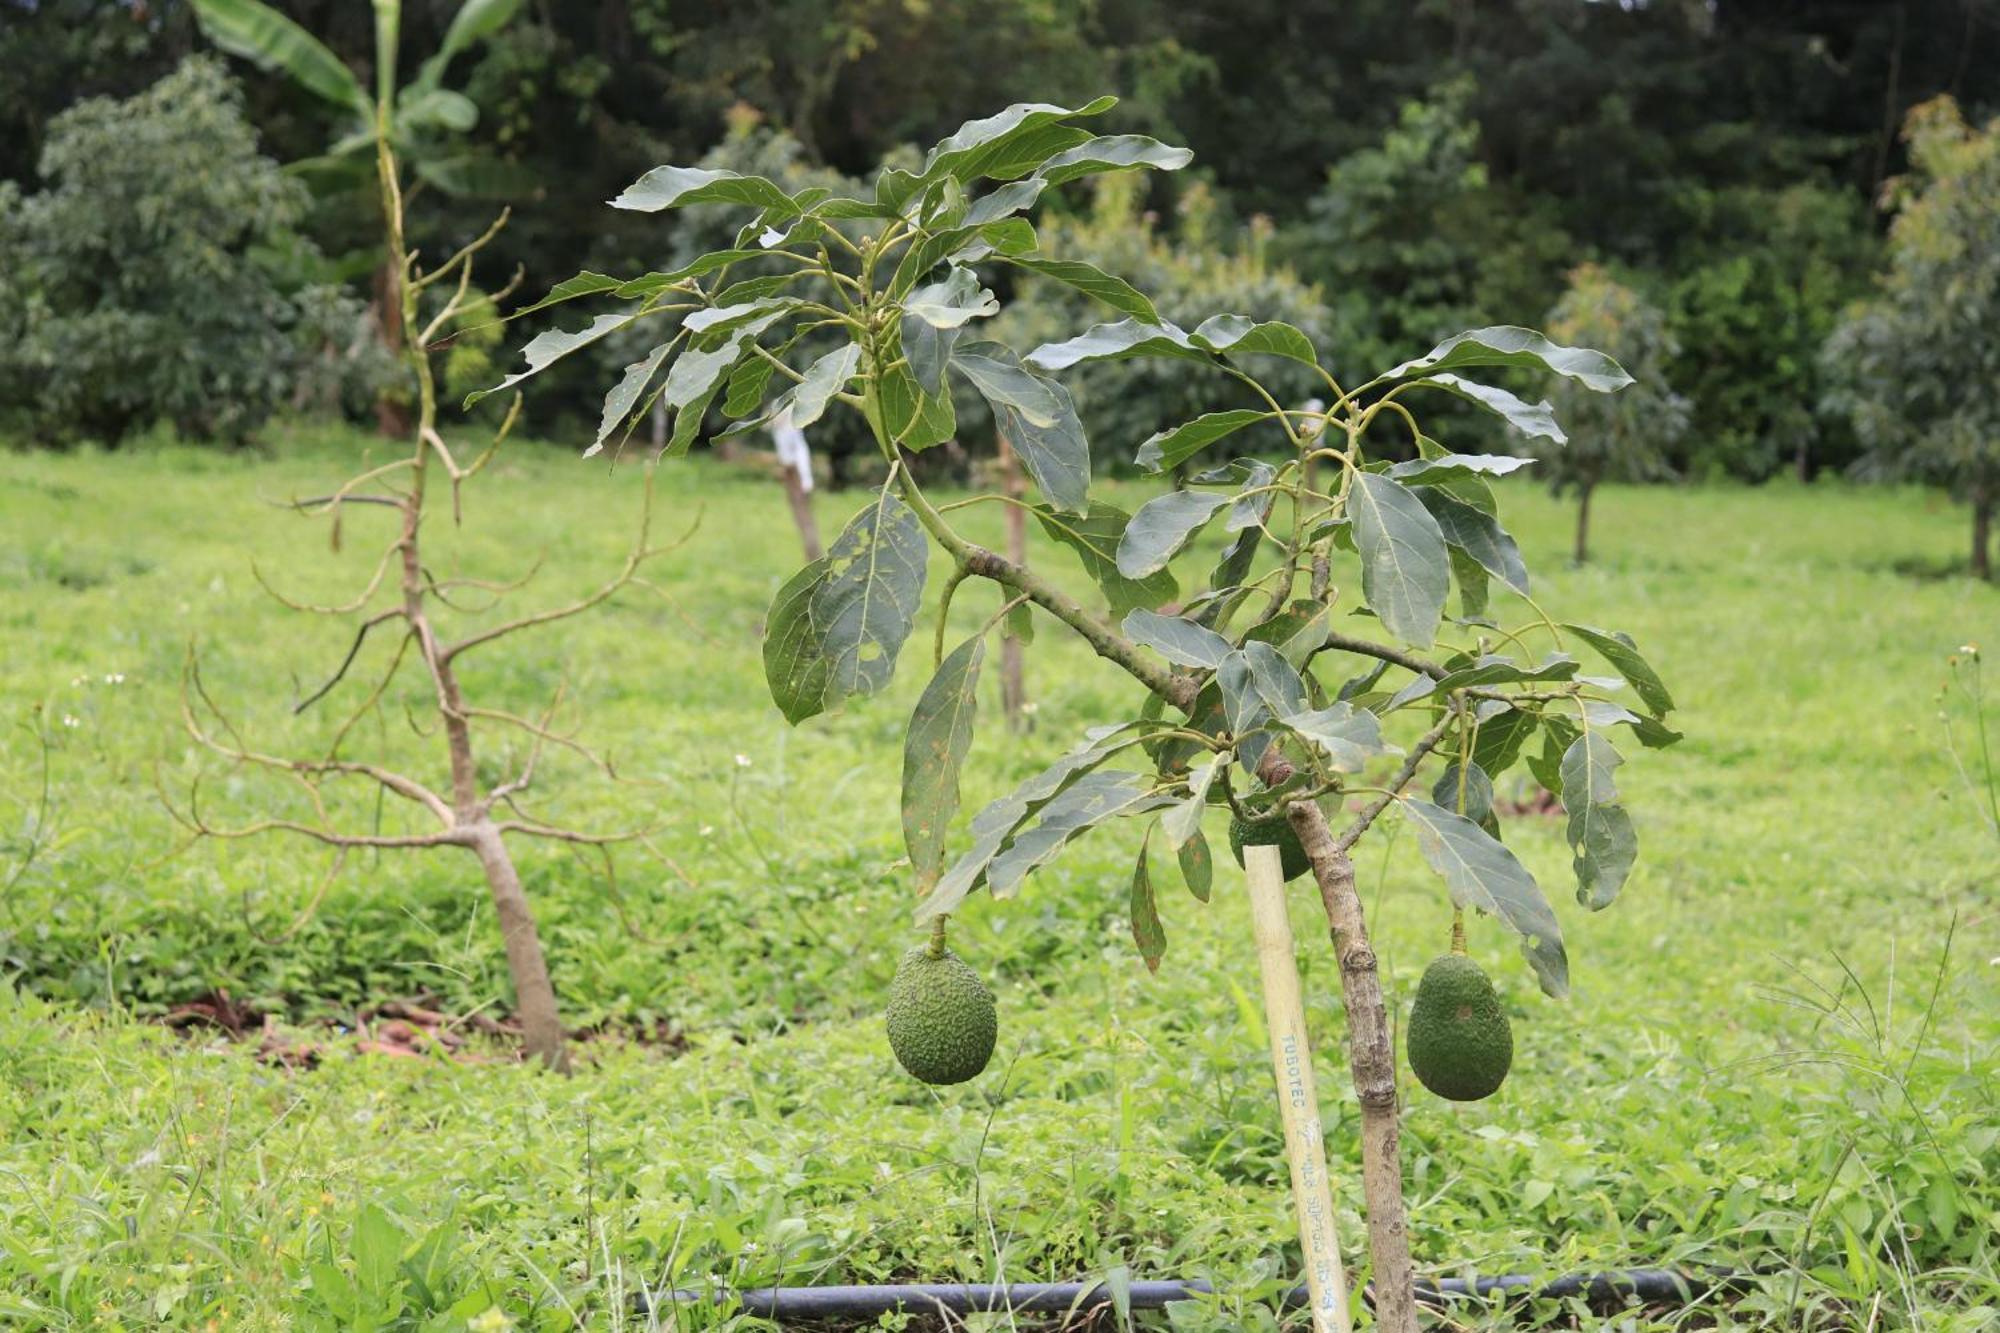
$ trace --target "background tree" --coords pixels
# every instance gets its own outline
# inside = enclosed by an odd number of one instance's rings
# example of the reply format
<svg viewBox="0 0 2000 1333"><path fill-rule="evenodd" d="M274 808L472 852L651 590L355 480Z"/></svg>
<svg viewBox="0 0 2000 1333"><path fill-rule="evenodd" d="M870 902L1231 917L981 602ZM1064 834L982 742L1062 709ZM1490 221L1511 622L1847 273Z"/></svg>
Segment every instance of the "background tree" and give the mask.
<svg viewBox="0 0 2000 1333"><path fill-rule="evenodd" d="M1994 509L2000 501L2000 118L1978 129L1965 121L1956 103L1944 97L1913 110L1905 129L1916 171L1892 196L1901 204L1890 236L1889 266L1873 299L1858 307L1827 347L1828 362L1840 381L1833 400L1849 414L1869 452L1869 470L1944 484L1970 504L1972 519L1970 569L1978 578L1992 578L1991 532Z"/></svg>
<svg viewBox="0 0 2000 1333"><path fill-rule="evenodd" d="M76 104L51 124L40 161L46 188L24 196L0 184L0 411L43 440L90 438L109 443L159 420L188 437L243 441L309 377L323 374L335 384L356 364L343 356L324 368L314 356L325 341L344 346L362 314L358 304L312 281L319 255L299 229L309 204L305 189L260 153L239 92L218 61L195 57L150 89L130 100L92 99Z"/></svg>
<svg viewBox="0 0 2000 1333"><path fill-rule="evenodd" d="M1617 396L1580 392L1570 379L1552 378L1551 395L1568 440L1542 436L1536 449L1555 493L1574 491L1579 499L1572 558L1580 565L1588 559L1591 504L1596 487L1605 480L1653 480L1668 474L1667 452L1688 426L1687 402L1663 378L1676 348L1662 312L1600 266L1586 263L1570 272L1567 290L1548 315L1547 327L1555 339L1607 349L1633 378L1633 384Z"/></svg>

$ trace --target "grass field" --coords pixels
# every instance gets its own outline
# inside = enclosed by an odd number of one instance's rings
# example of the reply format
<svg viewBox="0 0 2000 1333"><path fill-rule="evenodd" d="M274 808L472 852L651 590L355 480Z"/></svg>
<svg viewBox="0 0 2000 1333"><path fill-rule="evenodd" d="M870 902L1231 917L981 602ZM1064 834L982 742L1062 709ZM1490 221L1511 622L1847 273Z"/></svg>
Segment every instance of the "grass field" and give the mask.
<svg viewBox="0 0 2000 1333"><path fill-rule="evenodd" d="M1138 826L1092 834L1004 902L975 899L954 938L1000 993L1001 1049L986 1077L935 1093L895 1069L878 1018L894 959L913 937L897 816L901 727L923 679L924 622L890 693L792 731L768 702L757 654L763 609L798 553L777 487L697 460L662 476L661 532L697 527L648 592L474 662L467 688L500 708L535 710L566 680L583 736L611 751L628 781L612 785L572 758L538 784L542 810L591 828L660 824L652 849L621 856L615 894L596 862L530 845L520 852L570 1024L597 1031L568 1081L509 1063L360 1056L339 1029L362 1004L421 995L455 1015L506 1008L505 966L477 867L452 851L357 859L285 942L327 867L309 847L275 838L187 847L159 791L234 822L297 804L280 786L219 770L179 729L180 673L192 643L210 691L261 749L298 750L326 737L339 713L289 709L341 656L350 630L279 608L256 584L251 560L292 596L329 602L367 578L379 516L353 513L337 554L321 528L274 505L351 471L365 440L303 431L269 458L162 447L121 455L0 455L0 906L0 1323L9 1328L629 1328L640 1289L791 1282L1206 1275L1224 1295L1173 1310L1175 1329L1262 1329L1297 1260L1247 926L1233 880L1204 908L1161 875L1169 952L1156 977L1136 957L1124 913ZM1774 1270L1728 1306L1623 1315L1617 1327L1993 1329L2000 1314L2000 845L1947 751L1938 697L1947 655L1972 640L2000 649L2000 589L1936 573L1960 553L1963 516L1929 493L1839 489L1611 490L1597 501L1598 563L1566 568L1566 511L1523 482L1500 488L1547 607L1632 632L1675 689L1684 744L1634 755L1619 776L1640 828L1641 862L1620 902L1596 916L1573 904L1559 819L1522 819L1507 834L1563 916L1576 994L1548 1002L1499 928L1475 921L1472 951L1500 981L1515 1020L1516 1070L1496 1099L1455 1107L1405 1080L1404 1149L1418 1265L1434 1275L1708 1262ZM466 529L432 533L439 570L507 579L546 557L518 607L549 604L605 578L629 543L641 477L524 446L469 491ZM1028 653L1034 734L983 727L967 765L970 808L1042 765L1134 689L1049 624ZM1401 1013L1450 920L1443 891L1390 819L1358 861L1393 1007ZM1315 898L1293 889L1336 1181L1359 1178L1336 981ZM151 1021L216 989L326 1050L310 1072L257 1061L252 1047ZM436 747L403 721L413 674L362 744L433 773ZM23 872L43 768L36 728L50 738L48 845ZM1455 1327L1514 1328L1580 1311L1464 1310ZM724 1306L689 1305L659 1327L753 1326ZM1357 1187L1340 1201L1350 1263L1361 1260ZM994 609L985 591L957 599L968 632ZM818 497L830 532L862 499ZM360 797L338 813L365 828L376 807ZM1063 553L1036 557L1085 591Z"/></svg>

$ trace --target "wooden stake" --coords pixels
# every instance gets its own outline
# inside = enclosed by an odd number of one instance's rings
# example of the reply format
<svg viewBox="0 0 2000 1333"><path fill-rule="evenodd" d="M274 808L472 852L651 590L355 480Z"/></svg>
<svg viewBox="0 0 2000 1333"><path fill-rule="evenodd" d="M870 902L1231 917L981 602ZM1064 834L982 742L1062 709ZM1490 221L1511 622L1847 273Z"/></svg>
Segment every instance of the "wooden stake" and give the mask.
<svg viewBox="0 0 2000 1333"><path fill-rule="evenodd" d="M1335 1220L1291 928L1288 917L1280 849L1272 844L1245 847L1253 935L1260 965L1268 1033L1309 1290L1314 1333L1351 1333L1352 1324L1346 1280L1335 1232Z"/></svg>

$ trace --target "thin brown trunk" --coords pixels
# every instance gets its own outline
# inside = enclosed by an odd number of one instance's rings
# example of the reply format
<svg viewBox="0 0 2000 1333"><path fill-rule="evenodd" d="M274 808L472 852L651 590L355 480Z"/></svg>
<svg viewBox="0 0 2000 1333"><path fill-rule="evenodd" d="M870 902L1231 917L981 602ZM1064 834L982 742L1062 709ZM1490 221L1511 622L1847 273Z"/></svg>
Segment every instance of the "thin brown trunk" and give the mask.
<svg viewBox="0 0 2000 1333"><path fill-rule="evenodd" d="M1024 646L1019 636L1010 632L1002 634L1000 680L1004 719L1010 732L1024 732L1030 729L1024 674ZM1016 565L1026 569L1026 512L1016 503L1004 505L1006 532L1006 555ZM1025 485L1017 459L1005 434L997 434L997 453L1003 492L1018 502L1025 495Z"/></svg>
<svg viewBox="0 0 2000 1333"><path fill-rule="evenodd" d="M567 1073L569 1065L564 1034L534 919L513 863L483 806L468 714L452 663L427 615L428 583L419 548L437 409L435 379L425 347L403 344L400 352L413 373L417 391L416 414L406 435L413 447L410 488L401 502L403 526L399 545L403 615L434 685L436 705L447 742L452 780L451 806L457 831L480 858L495 906L528 1051L553 1069ZM393 158L386 143L378 141L378 175L382 183L390 263L386 268L398 318L382 327L401 344L403 327L417 319L417 293L406 278L407 260L400 197L396 194Z"/></svg>
<svg viewBox="0 0 2000 1333"><path fill-rule="evenodd" d="M1372 1297L1377 1328L1387 1333L1417 1333L1413 1272L1402 1192L1394 1050L1375 957L1369 941L1349 855L1339 849L1323 813L1314 802L1292 803L1288 815L1311 861L1336 950L1348 1027L1348 1052L1351 1076L1361 1108L1363 1183L1372 1260Z"/></svg>
<svg viewBox="0 0 2000 1333"><path fill-rule="evenodd" d="M1587 562L1590 512L1595 483L1587 482L1580 489L1580 494L1573 548L1573 562L1579 566Z"/></svg>
<svg viewBox="0 0 2000 1333"><path fill-rule="evenodd" d="M1991 580L1993 576L1991 560L1991 528L1994 505L1994 495L1991 489L1982 487L1974 491L1972 499L1973 517L1971 563L1971 571L1975 577Z"/></svg>
<svg viewBox="0 0 2000 1333"><path fill-rule="evenodd" d="M524 1050L557 1072L568 1073L570 1066L565 1033L530 906L501 834L489 823L481 823L467 830L485 873L502 935L515 995L516 1012L522 1022Z"/></svg>
<svg viewBox="0 0 2000 1333"><path fill-rule="evenodd" d="M403 298L399 273L393 257L377 268L374 278L374 313L383 345L398 361L405 358L404 320L402 310ZM412 434L413 424L408 404L398 395L398 385L390 384L380 389L375 404L378 432L386 438L407 439Z"/></svg>
<svg viewBox="0 0 2000 1333"><path fill-rule="evenodd" d="M810 501L810 497L795 465L782 465L780 469L792 516L799 533L806 561L819 560L823 553L823 546Z"/></svg>

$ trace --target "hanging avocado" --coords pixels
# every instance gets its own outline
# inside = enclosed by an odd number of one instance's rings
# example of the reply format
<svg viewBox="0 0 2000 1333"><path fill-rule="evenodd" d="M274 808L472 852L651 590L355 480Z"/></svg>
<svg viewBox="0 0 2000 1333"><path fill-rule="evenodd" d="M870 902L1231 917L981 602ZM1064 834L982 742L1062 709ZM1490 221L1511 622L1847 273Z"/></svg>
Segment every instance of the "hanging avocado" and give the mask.
<svg viewBox="0 0 2000 1333"><path fill-rule="evenodd" d="M1423 1085L1441 1097L1456 1101L1476 1101L1492 1095L1502 1084L1511 1066L1513 1047L1510 1024L1491 981L1473 960L1454 952L1432 961L1420 981L1407 1028L1406 1049L1409 1065Z"/></svg>

